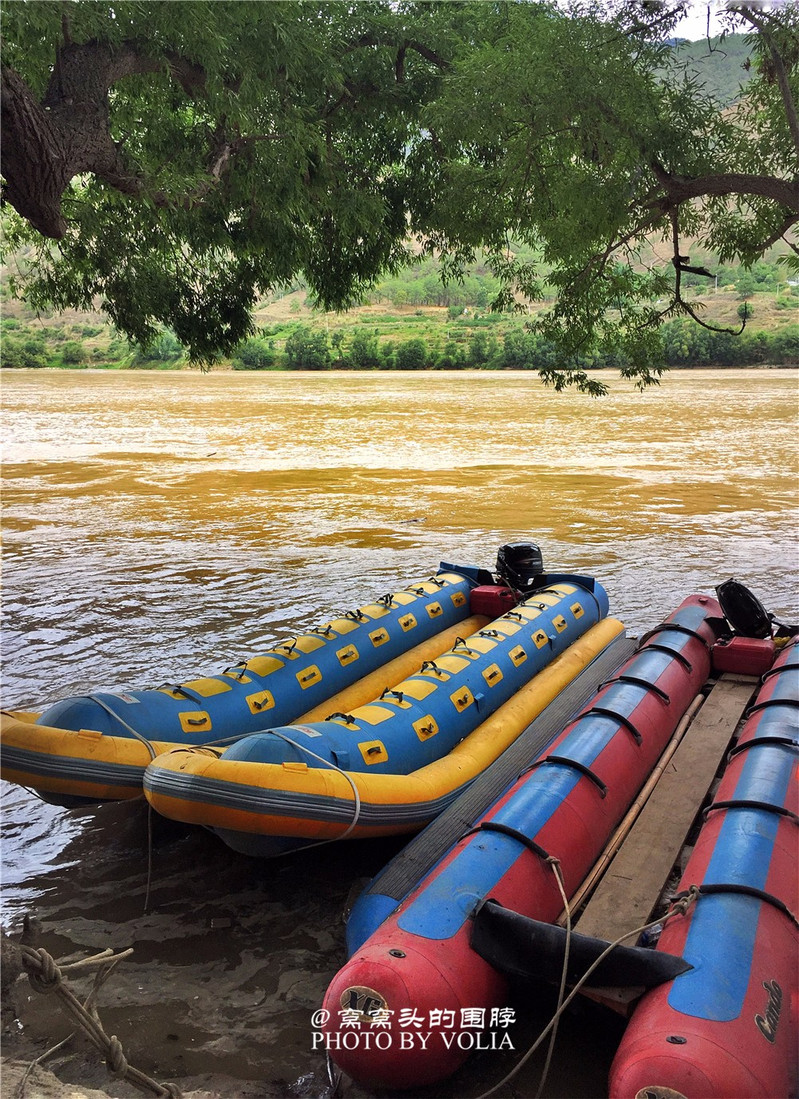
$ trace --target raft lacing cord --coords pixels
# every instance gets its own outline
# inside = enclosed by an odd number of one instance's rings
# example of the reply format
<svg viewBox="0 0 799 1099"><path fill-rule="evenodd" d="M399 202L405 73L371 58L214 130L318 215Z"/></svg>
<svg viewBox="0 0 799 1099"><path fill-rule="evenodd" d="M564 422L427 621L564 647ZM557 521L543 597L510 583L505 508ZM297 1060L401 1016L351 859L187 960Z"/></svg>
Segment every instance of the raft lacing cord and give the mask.
<svg viewBox="0 0 799 1099"><path fill-rule="evenodd" d="M50 954L43 948L36 949L21 945L22 964L33 988L40 993L56 992L68 1012L100 1052L105 1054L106 1064L112 1074L128 1081L140 1091L160 1097L180 1099L181 1093L175 1084L162 1084L141 1071L130 1066L125 1057L121 1043L115 1034L110 1036L105 1032L94 1004L97 992L119 962L133 953L132 947L115 955L109 948L94 956L70 964L58 965ZM93 966L102 967L95 977L93 988L83 1004L67 986L64 976L66 972ZM26 1076L21 1083L23 1089Z"/></svg>
<svg viewBox="0 0 799 1099"><path fill-rule="evenodd" d="M494 1086L476 1098L488 1099L515 1076L538 1048L550 1032L557 1027L560 1017L587 982L591 975L614 949L630 938L636 938L645 931L666 923L676 916L684 916L699 896L699 887L692 886L678 898L674 898L668 911L663 916L624 934L608 945L589 967L566 998L562 1000L552 1018L518 1063ZM561 987L564 985L568 955L568 936L567 939ZM536 1099L540 1096L544 1085L549 1064L549 1057ZM562 886L558 864L558 870L555 875L560 889ZM567 904L567 921L570 919ZM558 863L554 858L550 863ZM567 931L571 930L567 922Z"/></svg>
<svg viewBox="0 0 799 1099"><path fill-rule="evenodd" d="M355 783L349 774L334 763L325 759L306 746L293 740L287 736L275 730L263 730L291 745L339 773L349 782L353 792L355 804L355 809L353 818L346 830L339 836L305 845L298 850L306 850L342 840L348 837L356 826L359 820L361 808L361 801L359 792ZM293 853L299 848L293 848L285 854Z"/></svg>

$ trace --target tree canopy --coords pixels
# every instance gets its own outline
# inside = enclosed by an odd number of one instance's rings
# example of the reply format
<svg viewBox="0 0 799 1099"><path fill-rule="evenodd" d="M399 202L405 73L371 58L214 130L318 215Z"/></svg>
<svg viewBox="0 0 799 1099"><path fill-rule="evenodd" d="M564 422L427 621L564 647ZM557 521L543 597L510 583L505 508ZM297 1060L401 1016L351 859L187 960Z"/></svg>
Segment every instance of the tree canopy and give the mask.
<svg viewBox="0 0 799 1099"><path fill-rule="evenodd" d="M2 63L2 170L7 244L36 249L15 287L34 307L86 307L98 300L122 333L144 344L166 324L201 363L230 352L252 329L252 307L259 296L301 274L323 307L341 309L418 251L441 255L448 278L457 279L478 248L485 250L502 287L497 306L513 307L539 295L543 276L558 289L555 305L536 325L561 348L561 360L545 375L554 383L601 389L576 363L586 348L615 346L626 354L625 372L645 385L660 372L656 333L663 319L696 312L683 293L682 278L698 271L685 242L697 242L722 259L751 264L783 237L799 219L799 11L793 2L769 9L739 5L727 15L729 29L751 32L753 76L738 104L723 110L690 70L678 70L668 41L686 2L436 2L274 0L97 3L92 0L29 0L5 6ZM668 242L669 260L657 263L647 245L654 238Z"/></svg>

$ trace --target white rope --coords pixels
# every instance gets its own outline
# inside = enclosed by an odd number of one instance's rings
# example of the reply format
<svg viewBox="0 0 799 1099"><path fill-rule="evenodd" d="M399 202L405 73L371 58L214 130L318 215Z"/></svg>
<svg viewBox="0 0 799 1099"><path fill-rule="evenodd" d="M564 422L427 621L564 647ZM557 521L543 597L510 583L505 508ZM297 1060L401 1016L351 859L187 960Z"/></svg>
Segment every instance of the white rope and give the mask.
<svg viewBox="0 0 799 1099"><path fill-rule="evenodd" d="M265 730L263 732L268 733L281 739L342 775L350 785L353 792L355 804L355 810L353 818L348 827L340 836L305 845L300 849L304 850L345 839L350 835L358 824L361 808L361 801L359 792L355 783L350 774L331 761L326 759L314 752L306 745L296 742L286 735L275 730Z"/></svg>
<svg viewBox="0 0 799 1099"><path fill-rule="evenodd" d="M478 1097L478 1099L488 1099L515 1076L538 1048L550 1032L557 1024L561 1016L588 981L591 975L614 949L630 938L637 938L643 931L654 928L660 923L664 924L677 915L685 916L689 908L695 901L699 894L698 888L692 885L686 895L673 903L665 915L624 934L609 944L606 948L594 961L574 986L571 992L561 1004L547 1025L541 1032L536 1040L519 1061L500 1081Z"/></svg>

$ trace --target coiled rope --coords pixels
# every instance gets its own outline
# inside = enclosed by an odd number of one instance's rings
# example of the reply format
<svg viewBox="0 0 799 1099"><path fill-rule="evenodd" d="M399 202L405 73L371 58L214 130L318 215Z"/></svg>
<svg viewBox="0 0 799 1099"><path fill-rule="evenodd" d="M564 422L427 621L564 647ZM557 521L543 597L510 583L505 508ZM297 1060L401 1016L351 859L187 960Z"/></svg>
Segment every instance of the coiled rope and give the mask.
<svg viewBox="0 0 799 1099"><path fill-rule="evenodd" d="M21 945L21 962L33 989L43 994L55 993L68 1013L93 1044L105 1057L105 1062L111 1074L127 1081L144 1093L171 1099L180 1099L181 1093L175 1084L162 1084L128 1063L122 1045L117 1036L107 1034L96 1010L95 1001L97 993L118 963L133 953L132 947L115 955L109 948L94 956L72 963L59 965L45 949ZM65 973L99 966L91 992L82 1004L66 983ZM27 1072L20 1083L19 1096L23 1093ZM62 1042L47 1053L53 1052L66 1043ZM29 1068L42 1061L41 1056Z"/></svg>

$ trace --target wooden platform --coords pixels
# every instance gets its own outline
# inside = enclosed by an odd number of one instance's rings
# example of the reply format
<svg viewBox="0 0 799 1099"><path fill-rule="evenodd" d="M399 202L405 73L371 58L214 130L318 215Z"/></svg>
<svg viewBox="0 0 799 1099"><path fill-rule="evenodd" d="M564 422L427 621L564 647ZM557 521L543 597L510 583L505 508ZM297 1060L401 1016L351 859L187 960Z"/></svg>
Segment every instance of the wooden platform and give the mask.
<svg viewBox="0 0 799 1099"><path fill-rule="evenodd" d="M725 674L715 684L686 731L659 780L577 921L576 930L580 933L611 941L647 922L683 847L694 819L709 791L715 775L738 724L758 685L756 677Z"/></svg>

